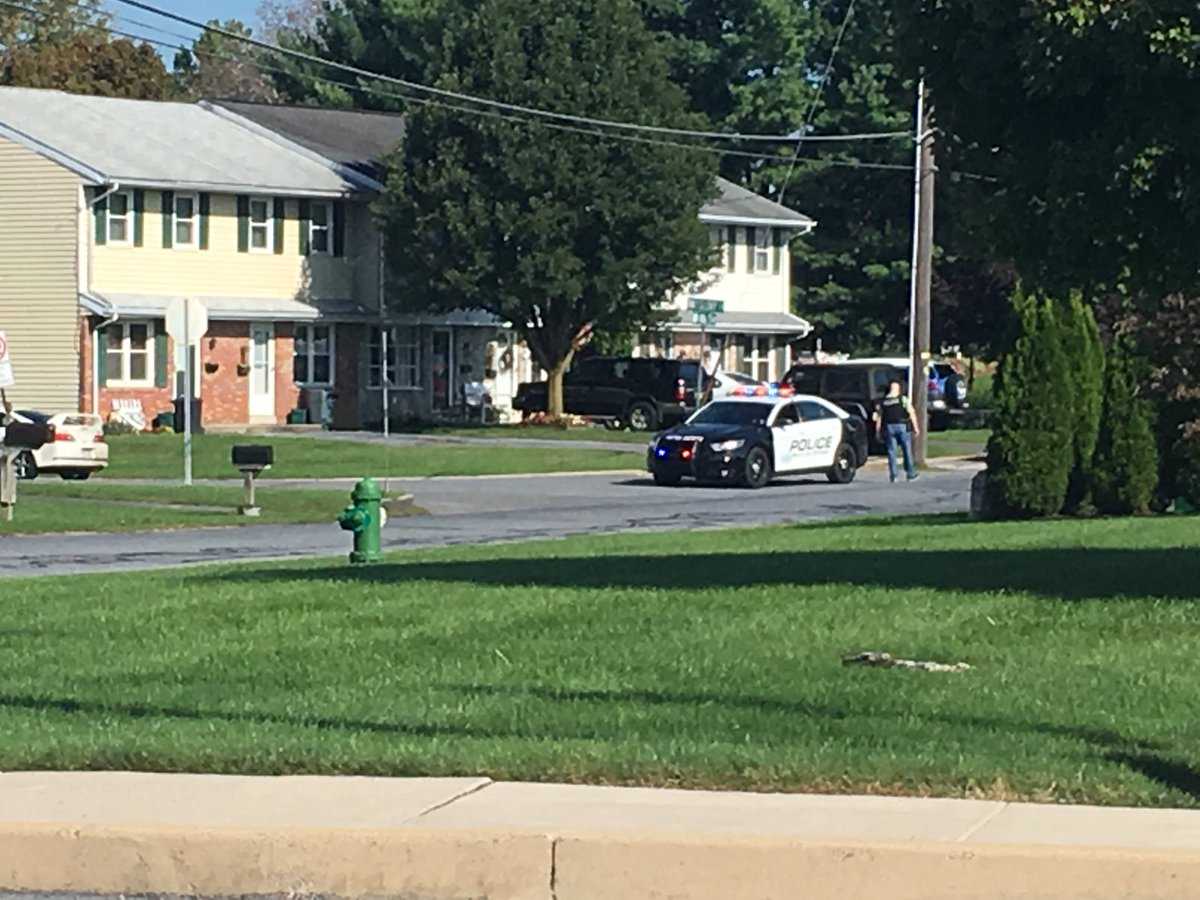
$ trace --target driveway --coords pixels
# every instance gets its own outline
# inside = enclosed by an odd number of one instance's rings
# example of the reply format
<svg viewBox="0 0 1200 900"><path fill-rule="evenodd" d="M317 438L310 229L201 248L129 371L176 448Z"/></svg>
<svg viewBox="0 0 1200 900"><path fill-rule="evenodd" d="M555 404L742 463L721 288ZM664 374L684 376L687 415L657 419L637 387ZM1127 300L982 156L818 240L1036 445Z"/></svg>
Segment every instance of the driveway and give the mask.
<svg viewBox="0 0 1200 900"><path fill-rule="evenodd" d="M430 515L395 520L384 531L385 550L456 545L634 531L709 528L820 521L849 516L963 512L968 508L971 468L927 472L917 482L889 484L884 470L868 466L851 486L834 486L822 480L783 480L757 492L728 488L684 486L673 488L658 487L645 476L615 473L593 475L415 479L391 483L392 492L410 491ZM0 577L132 570L207 563L342 555L349 551L350 537L333 524L254 526L127 534L9 536L0 538ZM269 504L269 485L261 497Z"/></svg>

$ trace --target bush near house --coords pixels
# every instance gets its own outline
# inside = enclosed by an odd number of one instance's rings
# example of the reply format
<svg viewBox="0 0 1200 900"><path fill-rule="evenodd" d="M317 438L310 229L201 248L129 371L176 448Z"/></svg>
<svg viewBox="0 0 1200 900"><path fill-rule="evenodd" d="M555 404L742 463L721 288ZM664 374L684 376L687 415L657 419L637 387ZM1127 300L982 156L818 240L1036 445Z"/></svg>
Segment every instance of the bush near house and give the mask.
<svg viewBox="0 0 1200 900"><path fill-rule="evenodd" d="M1158 454L1149 404L1139 396L1138 384L1129 351L1123 341L1117 341L1110 350L1105 371L1103 416L1096 452L1092 481L1095 503L1101 512L1126 515L1148 512L1158 481Z"/></svg>
<svg viewBox="0 0 1200 900"><path fill-rule="evenodd" d="M1085 304L1081 292L1072 293L1063 311L1064 318L1062 332L1063 348L1069 375L1075 386L1063 400L1073 406L1071 418L1073 456L1065 508L1066 512L1082 512L1090 507L1089 498L1093 472L1093 460L1099 436L1104 398L1104 351L1095 317L1091 309Z"/></svg>

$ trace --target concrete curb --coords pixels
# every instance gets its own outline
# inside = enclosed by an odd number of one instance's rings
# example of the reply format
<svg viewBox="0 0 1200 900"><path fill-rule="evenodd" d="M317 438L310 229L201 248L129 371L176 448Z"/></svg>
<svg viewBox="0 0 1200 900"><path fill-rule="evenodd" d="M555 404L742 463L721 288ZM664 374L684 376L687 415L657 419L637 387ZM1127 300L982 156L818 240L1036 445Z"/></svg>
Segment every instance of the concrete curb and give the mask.
<svg viewBox="0 0 1200 900"><path fill-rule="evenodd" d="M117 773L0 773L0 896L23 894L118 896L395 898L399 900L851 900L876 896L897 900L1190 900L1200 896L1200 811L1117 809L961 800L731 793L490 782L486 779L267 778Z"/></svg>

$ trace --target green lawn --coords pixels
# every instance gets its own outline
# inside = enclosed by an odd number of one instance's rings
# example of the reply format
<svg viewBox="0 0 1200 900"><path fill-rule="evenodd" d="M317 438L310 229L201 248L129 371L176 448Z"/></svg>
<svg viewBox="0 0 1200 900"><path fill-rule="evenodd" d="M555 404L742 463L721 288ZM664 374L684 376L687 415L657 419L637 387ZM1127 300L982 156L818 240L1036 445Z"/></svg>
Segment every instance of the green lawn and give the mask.
<svg viewBox="0 0 1200 900"><path fill-rule="evenodd" d="M984 455L990 433L990 429L964 429L928 433L928 457L979 456Z"/></svg>
<svg viewBox="0 0 1200 900"><path fill-rule="evenodd" d="M277 478L388 476L395 478L447 475L507 474L639 468L641 458L625 452L571 448L539 448L472 446L434 444L406 447L348 441L282 436L199 435L194 439L193 460L195 478L235 478L239 475L230 462L231 447L236 444L269 444L275 446L275 465L262 476L266 479ZM101 475L110 478L182 478L182 437L171 433L109 437L111 464Z"/></svg>
<svg viewBox="0 0 1200 900"><path fill-rule="evenodd" d="M476 437L520 440L529 439L575 441L594 441L610 443L648 444L654 434L626 430L612 431L596 426L561 428L548 426L520 425L491 425L487 426L462 427L434 426L396 430L422 435L456 437Z"/></svg>
<svg viewBox="0 0 1200 900"><path fill-rule="evenodd" d="M313 489L307 490L259 488L256 499L263 511L260 518L241 517L235 512L243 497L241 488L194 486L189 488L171 487L115 485L97 481L81 482L39 481L20 483L14 523L0 522L0 535L82 531L128 531L152 529L260 524L289 524L309 522L332 522L349 501L348 492Z"/></svg>
<svg viewBox="0 0 1200 900"><path fill-rule="evenodd" d="M416 552L364 571L330 562L4 582L0 621L0 769L103 768L263 773L484 774L499 778L781 790L859 791L1200 807L1200 681L1195 675L1200 633L1200 522L1177 518L974 525L952 517L727 532L625 536ZM956 675L843 667L841 655L864 650L972 664L972 671Z"/></svg>

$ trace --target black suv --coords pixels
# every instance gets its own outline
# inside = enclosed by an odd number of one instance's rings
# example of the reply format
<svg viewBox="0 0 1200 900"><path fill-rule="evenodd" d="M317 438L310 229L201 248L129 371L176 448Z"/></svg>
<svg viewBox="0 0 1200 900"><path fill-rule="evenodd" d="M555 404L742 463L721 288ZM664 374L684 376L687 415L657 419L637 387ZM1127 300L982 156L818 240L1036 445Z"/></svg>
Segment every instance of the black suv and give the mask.
<svg viewBox="0 0 1200 900"><path fill-rule="evenodd" d="M592 357L580 361L564 376L564 404L568 413L602 420L611 428L629 427L641 431L654 431L681 421L696 409L696 393L701 372L698 361L619 357ZM513 403L514 409L526 413L546 412L549 385L545 381L521 384Z"/></svg>

